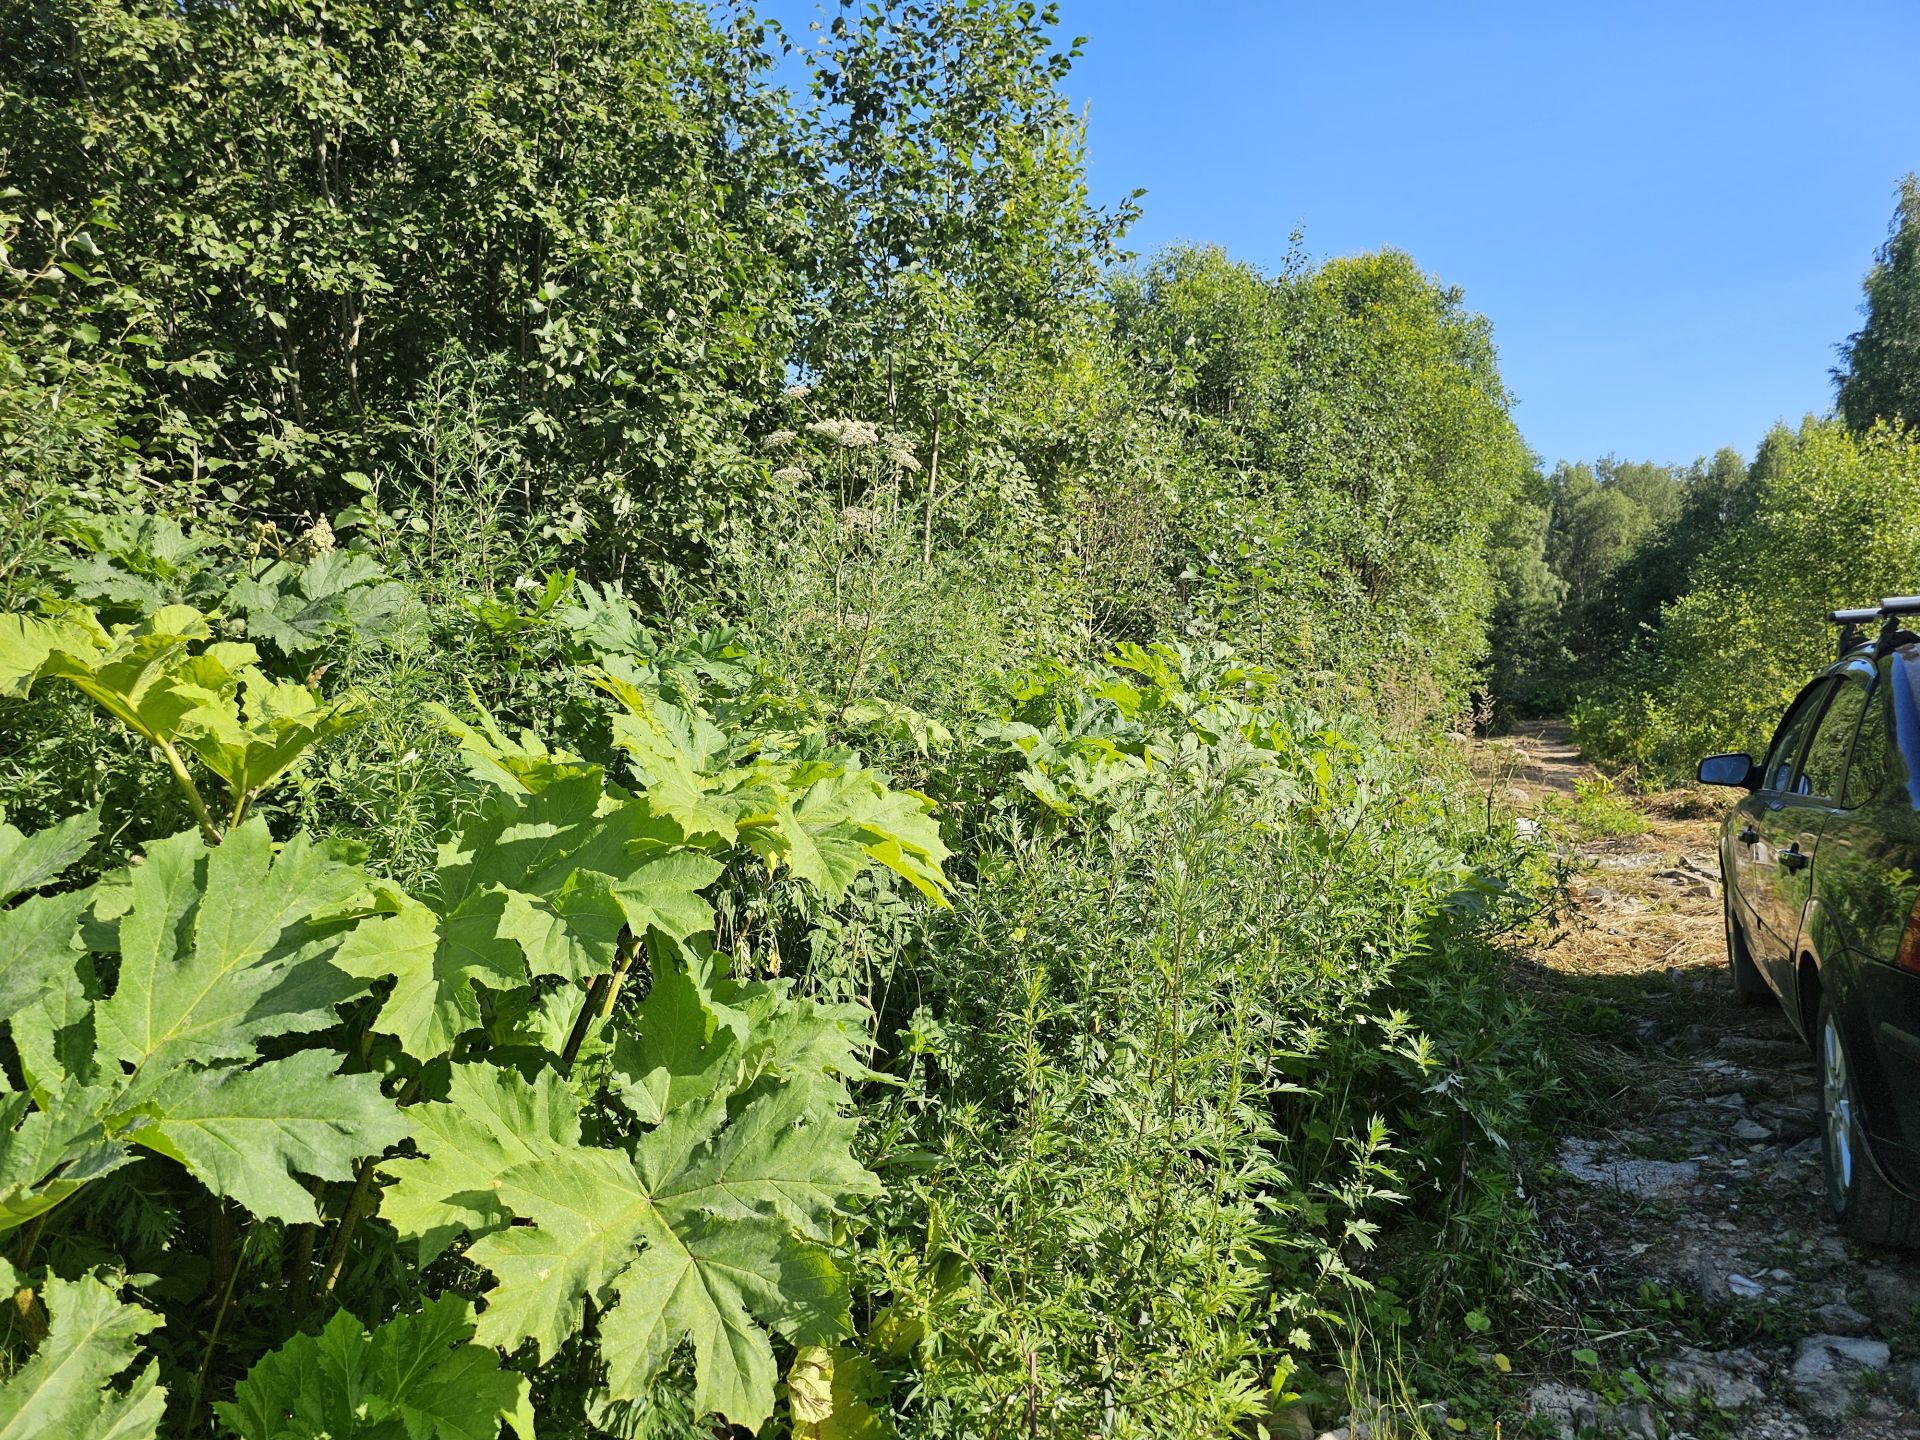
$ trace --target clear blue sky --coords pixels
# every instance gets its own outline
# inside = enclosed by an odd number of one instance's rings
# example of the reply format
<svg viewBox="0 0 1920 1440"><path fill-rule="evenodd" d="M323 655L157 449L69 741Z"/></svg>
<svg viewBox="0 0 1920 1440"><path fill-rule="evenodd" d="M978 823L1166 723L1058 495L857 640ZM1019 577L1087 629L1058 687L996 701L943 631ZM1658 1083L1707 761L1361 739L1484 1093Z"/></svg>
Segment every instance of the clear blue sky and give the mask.
<svg viewBox="0 0 1920 1440"><path fill-rule="evenodd" d="M1681 462L1729 443L1748 454L1772 421L1830 408L1833 346L1858 326L1859 282L1886 233L1899 177L1920 167L1920 0L1872 4L1271 4L1178 0L1062 0L1063 32L1091 37L1067 88L1088 106L1094 195L1108 201L1139 185L1150 191L1132 244L1143 252L1176 240L1218 242L1243 259L1277 267L1297 226L1314 257L1398 246L1491 318L1521 430L1546 461L1602 455Z"/></svg>

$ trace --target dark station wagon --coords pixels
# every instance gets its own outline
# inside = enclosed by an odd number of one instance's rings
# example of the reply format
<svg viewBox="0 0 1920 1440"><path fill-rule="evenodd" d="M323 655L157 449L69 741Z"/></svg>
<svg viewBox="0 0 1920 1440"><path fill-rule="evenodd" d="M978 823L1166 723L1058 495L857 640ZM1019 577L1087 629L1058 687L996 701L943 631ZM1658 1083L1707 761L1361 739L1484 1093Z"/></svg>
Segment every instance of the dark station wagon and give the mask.
<svg viewBox="0 0 1920 1440"><path fill-rule="evenodd" d="M1701 781L1746 789L1723 823L1720 838L1727 945L1733 984L1744 999L1776 998L1813 1051L1821 1077L1824 1164L1828 1200L1842 1227L1859 1240L1920 1246L1920 637L1903 627L1906 617L1920 616L1920 597L1901 597L1831 617L1843 627L1839 659L1807 684L1787 711L1761 762L1743 754L1713 756L1700 763Z"/></svg>

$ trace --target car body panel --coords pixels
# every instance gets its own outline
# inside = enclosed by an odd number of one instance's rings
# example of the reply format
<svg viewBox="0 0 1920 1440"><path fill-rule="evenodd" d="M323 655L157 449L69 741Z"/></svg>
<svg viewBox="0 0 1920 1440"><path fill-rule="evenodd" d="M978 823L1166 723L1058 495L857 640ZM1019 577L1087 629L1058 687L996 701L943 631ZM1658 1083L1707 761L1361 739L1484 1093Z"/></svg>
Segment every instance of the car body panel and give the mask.
<svg viewBox="0 0 1920 1440"><path fill-rule="evenodd" d="M1897 958L1920 892L1920 644L1907 644L1880 658L1862 649L1814 678L1789 710L1756 771L1756 786L1730 809L1719 836L1730 918L1795 1029L1810 1042L1819 1001L1826 998L1852 1059L1872 1161L1884 1176L1907 1194L1920 1197L1920 971L1899 968ZM1826 797L1798 792L1791 780L1820 722L1807 725L1783 787L1779 749L1804 706L1832 704L1844 678L1868 686L1846 762L1845 795Z"/></svg>

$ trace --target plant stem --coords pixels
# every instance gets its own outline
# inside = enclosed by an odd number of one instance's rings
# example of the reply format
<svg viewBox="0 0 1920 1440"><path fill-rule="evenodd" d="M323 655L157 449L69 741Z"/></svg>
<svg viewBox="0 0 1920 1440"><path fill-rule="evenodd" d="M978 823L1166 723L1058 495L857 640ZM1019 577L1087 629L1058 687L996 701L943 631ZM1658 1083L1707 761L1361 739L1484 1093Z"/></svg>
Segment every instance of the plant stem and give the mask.
<svg viewBox="0 0 1920 1440"><path fill-rule="evenodd" d="M356 1168L355 1184L343 1211L329 1252L327 1270L323 1286L324 1293L331 1295L344 1268L352 1235L367 1208L366 1201L371 1188L378 1157L370 1156L361 1160ZM409 1079L396 1099L396 1105L404 1107L417 1097L420 1086L419 1078Z"/></svg>
<svg viewBox="0 0 1920 1440"><path fill-rule="evenodd" d="M51 1210L43 1211L32 1220L23 1237L15 1266L16 1270L24 1274L29 1267L37 1245Z"/></svg>
<svg viewBox="0 0 1920 1440"><path fill-rule="evenodd" d="M610 1015L624 976L630 968L637 953L638 941L630 929L623 929L617 948L614 969L607 974L595 978L569 1035L562 1057L562 1072L569 1075L593 1020Z"/></svg>
<svg viewBox="0 0 1920 1440"><path fill-rule="evenodd" d="M186 1432L191 1433L198 1414L213 1360L226 1315L232 1304L232 1299L241 1267L241 1255L236 1253L228 1270L227 1278L209 1335L206 1349L201 1366L195 1377L188 1405Z"/></svg>
<svg viewBox="0 0 1920 1440"><path fill-rule="evenodd" d="M166 758L177 782L182 789L193 811L208 845L219 845L223 836L214 823L209 808L175 747L166 739L156 737L156 742Z"/></svg>

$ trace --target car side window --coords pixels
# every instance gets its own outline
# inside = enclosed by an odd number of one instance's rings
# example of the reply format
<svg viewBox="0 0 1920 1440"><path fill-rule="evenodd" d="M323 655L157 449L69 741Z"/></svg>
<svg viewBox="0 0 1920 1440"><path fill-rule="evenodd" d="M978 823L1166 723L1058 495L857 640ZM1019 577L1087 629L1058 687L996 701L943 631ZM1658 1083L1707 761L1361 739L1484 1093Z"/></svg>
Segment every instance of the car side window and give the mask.
<svg viewBox="0 0 1920 1440"><path fill-rule="evenodd" d="M1801 764L1796 793L1834 800L1841 800L1849 756L1869 693L1865 673L1849 671L1841 677L1808 744Z"/></svg>
<svg viewBox="0 0 1920 1440"><path fill-rule="evenodd" d="M1847 807L1858 806L1873 798L1881 791L1889 766L1889 757L1886 684L1877 680L1869 689L1845 781L1843 803Z"/></svg>
<svg viewBox="0 0 1920 1440"><path fill-rule="evenodd" d="M1807 687L1784 721L1771 747L1763 773L1760 789L1780 793L1795 793L1794 781L1799 761L1809 733L1819 716L1824 699L1832 685L1824 679Z"/></svg>

